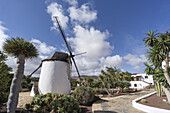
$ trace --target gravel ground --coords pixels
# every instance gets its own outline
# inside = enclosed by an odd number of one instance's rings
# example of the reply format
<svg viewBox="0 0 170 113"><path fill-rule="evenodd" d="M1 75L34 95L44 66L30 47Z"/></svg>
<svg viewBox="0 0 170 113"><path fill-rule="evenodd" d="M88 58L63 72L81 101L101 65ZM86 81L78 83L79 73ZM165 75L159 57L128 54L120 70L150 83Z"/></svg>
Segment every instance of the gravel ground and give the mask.
<svg viewBox="0 0 170 113"><path fill-rule="evenodd" d="M138 92L129 94L116 97L105 97L101 99L103 100L100 100L94 103L92 107L92 111L94 111L94 113L144 113L144 112L139 110L132 107L132 100L136 99L137 98L152 92L154 91L154 89L150 89L150 90Z"/></svg>
<svg viewBox="0 0 170 113"><path fill-rule="evenodd" d="M19 98L17 107L20 108L24 108L25 104L30 102L31 101L33 97L30 96L30 92L20 92L19 94Z"/></svg>

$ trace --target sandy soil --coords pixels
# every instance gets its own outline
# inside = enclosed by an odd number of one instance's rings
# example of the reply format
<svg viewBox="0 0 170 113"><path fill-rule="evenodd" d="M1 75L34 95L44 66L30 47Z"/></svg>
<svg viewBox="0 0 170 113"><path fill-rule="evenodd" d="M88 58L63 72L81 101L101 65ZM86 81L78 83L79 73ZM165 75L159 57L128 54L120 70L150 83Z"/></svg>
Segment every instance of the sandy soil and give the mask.
<svg viewBox="0 0 170 113"><path fill-rule="evenodd" d="M19 95L18 106L16 107L23 108L24 108L25 104L30 102L31 101L33 97L30 96L30 92L20 92Z"/></svg>
<svg viewBox="0 0 170 113"><path fill-rule="evenodd" d="M166 95L164 95L161 97L159 97L155 94L147 98L145 98L147 101L147 103L143 103L139 102L139 103L150 106L164 109L170 110L170 104L168 105L165 101L164 103L163 99L167 101Z"/></svg>

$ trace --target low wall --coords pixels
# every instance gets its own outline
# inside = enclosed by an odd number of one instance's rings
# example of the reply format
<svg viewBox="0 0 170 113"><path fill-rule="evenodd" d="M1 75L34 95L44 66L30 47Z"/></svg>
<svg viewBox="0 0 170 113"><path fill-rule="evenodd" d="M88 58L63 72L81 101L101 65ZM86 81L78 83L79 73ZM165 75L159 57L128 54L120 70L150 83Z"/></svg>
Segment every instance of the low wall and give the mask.
<svg viewBox="0 0 170 113"><path fill-rule="evenodd" d="M156 92L157 91L153 92L149 94L143 96L132 101L132 106L135 107L135 108L148 113L170 113L170 110L167 110L153 107L147 106L136 102L142 99L150 96L156 93Z"/></svg>

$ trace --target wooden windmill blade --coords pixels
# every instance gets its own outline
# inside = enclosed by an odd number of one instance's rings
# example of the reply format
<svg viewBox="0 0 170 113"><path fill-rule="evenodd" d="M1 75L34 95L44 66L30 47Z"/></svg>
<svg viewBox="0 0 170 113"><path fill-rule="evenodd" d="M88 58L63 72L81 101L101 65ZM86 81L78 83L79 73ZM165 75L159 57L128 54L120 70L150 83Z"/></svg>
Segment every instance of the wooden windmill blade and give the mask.
<svg viewBox="0 0 170 113"><path fill-rule="evenodd" d="M41 63L38 67L38 68L33 71L30 75L31 77L40 67L41 69L42 63L41 61Z"/></svg>
<svg viewBox="0 0 170 113"><path fill-rule="evenodd" d="M58 25L59 29L66 44L68 50L70 54L70 56L73 62L77 72L79 78L81 81L81 77L77 66L75 61L74 56L72 53L71 48L66 39L63 31L62 30L62 29L57 17L55 15L54 17Z"/></svg>

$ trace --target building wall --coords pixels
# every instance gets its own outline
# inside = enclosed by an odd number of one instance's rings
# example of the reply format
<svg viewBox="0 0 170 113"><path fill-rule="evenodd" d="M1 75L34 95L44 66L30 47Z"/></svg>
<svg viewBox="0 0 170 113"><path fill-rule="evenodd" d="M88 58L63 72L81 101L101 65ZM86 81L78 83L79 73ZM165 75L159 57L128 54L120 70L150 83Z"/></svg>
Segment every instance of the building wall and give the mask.
<svg viewBox="0 0 170 113"><path fill-rule="evenodd" d="M146 87L150 85L142 81L130 81L131 84L130 88L136 89L141 90L139 89L144 89ZM135 86L136 83L137 86Z"/></svg>
<svg viewBox="0 0 170 113"><path fill-rule="evenodd" d="M131 87L129 88L142 89L150 85L149 83L152 83L150 84L154 85L153 75L141 74L137 74L135 75L131 75L134 77L139 77L139 75L141 79L139 80L141 81L130 81L131 85ZM136 87L134 86L137 85Z"/></svg>
<svg viewBox="0 0 170 113"><path fill-rule="evenodd" d="M165 69L165 64L166 64L164 60L162 63L162 68ZM169 64L170 66L170 61Z"/></svg>
<svg viewBox="0 0 170 113"><path fill-rule="evenodd" d="M70 66L72 65L68 65L68 63L61 61L44 61L42 65L40 76L39 83L39 93L42 94L50 93L54 93L69 94L71 90L70 82L69 78L70 74Z"/></svg>

